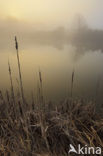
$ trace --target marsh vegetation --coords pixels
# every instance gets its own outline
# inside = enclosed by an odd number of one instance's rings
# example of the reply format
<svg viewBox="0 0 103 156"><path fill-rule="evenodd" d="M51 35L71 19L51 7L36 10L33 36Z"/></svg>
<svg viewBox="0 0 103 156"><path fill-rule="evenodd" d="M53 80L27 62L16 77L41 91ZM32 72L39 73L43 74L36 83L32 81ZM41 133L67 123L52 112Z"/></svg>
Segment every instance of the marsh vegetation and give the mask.
<svg viewBox="0 0 103 156"><path fill-rule="evenodd" d="M17 39L15 36L15 45L17 57L18 73L19 73L18 82L19 87L18 92L15 92L13 81L12 67L9 60L8 63L8 73L10 80L10 90L5 90L4 92L0 91L0 155L11 156L36 156L46 154L51 155L68 156L69 144L73 144L76 149L76 144L86 145L95 147L99 146L99 147L103 148L103 110L102 105L98 113L97 108L96 98L91 99L85 98L78 98L73 96L74 83L75 79L75 70L72 71L71 76L71 85L70 94L63 100L57 102L59 103L54 103L50 100L49 102L45 100L43 84L43 80L42 73L40 69L38 71L38 84L37 93L35 97L31 92L31 103L27 98L24 91L23 86L22 72L20 64L19 52L19 48Z"/></svg>

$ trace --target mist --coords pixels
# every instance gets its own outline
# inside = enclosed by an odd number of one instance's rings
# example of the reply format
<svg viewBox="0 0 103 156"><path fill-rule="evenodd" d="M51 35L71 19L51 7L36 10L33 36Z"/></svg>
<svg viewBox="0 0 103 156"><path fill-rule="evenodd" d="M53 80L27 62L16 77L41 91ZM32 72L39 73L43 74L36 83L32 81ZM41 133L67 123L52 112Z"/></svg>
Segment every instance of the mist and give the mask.
<svg viewBox="0 0 103 156"><path fill-rule="evenodd" d="M9 17L5 19L0 19L0 23L1 23L0 28L0 32L1 36L0 39L0 46L1 52L13 49L13 46L14 36L17 35L21 43L21 49L27 48L27 47L35 45L43 45L43 46L47 45L52 46L59 49L63 49L65 45L71 45L77 48L77 51L82 51L82 54L84 51L91 50L103 50L102 39L103 41L103 30L101 29L94 28L90 27L90 24L88 24L86 19L83 15L79 14L77 15L75 15L75 17L69 25L68 23L68 27L65 27L65 25L60 25L57 27L49 29L37 27L37 26L33 21L32 23L30 22L17 19L18 18Z"/></svg>

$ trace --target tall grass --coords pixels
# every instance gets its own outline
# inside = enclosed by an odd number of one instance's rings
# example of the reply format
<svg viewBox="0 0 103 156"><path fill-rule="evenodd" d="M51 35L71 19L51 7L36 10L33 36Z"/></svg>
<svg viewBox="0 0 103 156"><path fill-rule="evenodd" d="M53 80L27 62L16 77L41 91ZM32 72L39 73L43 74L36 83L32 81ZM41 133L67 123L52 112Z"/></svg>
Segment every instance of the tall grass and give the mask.
<svg viewBox="0 0 103 156"><path fill-rule="evenodd" d="M15 97L13 84L12 75L11 67L8 59L8 68L10 79L11 89L11 93L13 101L13 103L12 101L14 114L16 117L15 107L16 103L15 102ZM7 97L9 101L9 96L7 91L6 94L7 92Z"/></svg>
<svg viewBox="0 0 103 156"><path fill-rule="evenodd" d="M16 35L15 38L15 45L17 56L18 65L19 75L20 85L22 98L23 104L25 102L24 97L24 92L22 80L21 68L19 54L19 49L17 39Z"/></svg>

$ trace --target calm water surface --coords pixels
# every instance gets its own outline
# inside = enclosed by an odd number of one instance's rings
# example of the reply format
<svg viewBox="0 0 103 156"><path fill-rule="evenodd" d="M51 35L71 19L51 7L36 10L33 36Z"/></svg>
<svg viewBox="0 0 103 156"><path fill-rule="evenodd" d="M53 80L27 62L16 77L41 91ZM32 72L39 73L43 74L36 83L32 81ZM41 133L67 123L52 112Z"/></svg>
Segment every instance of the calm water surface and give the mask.
<svg viewBox="0 0 103 156"><path fill-rule="evenodd" d="M71 79L72 71L75 70L74 85L73 96L89 96L93 97L98 96L102 96L103 90L103 54L100 50L96 50L94 51L90 50L86 51L81 48L77 48L77 47L71 45L57 46L38 44L32 44L26 43L28 44L23 44L22 45L23 41L20 41L19 48L19 50L21 65L22 74L24 90L26 95L30 95L33 90L35 94L37 89L38 83L38 73L39 69L41 70L42 74L43 82L44 94L46 98L51 99L61 99L70 95L71 81ZM17 65L16 52L14 47L14 43L12 40L12 46L11 43L6 45L8 46L1 47L0 54L0 89L4 91L6 89L10 89L10 84L8 70L8 60L10 61L12 72L13 81L15 89L16 91L18 87L18 72Z"/></svg>

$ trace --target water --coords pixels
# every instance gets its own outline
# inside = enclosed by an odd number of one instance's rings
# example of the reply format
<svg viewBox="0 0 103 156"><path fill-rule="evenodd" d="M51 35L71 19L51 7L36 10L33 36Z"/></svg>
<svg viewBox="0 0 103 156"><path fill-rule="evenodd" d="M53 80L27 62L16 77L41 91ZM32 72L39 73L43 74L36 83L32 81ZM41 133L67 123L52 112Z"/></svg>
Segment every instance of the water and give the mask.
<svg viewBox="0 0 103 156"><path fill-rule="evenodd" d="M100 98L102 97L103 87L103 54L100 49L96 50L84 50L83 48L74 46L70 44L66 45L66 44L62 46L63 45L58 44L52 45L54 44L35 43L35 41L31 43L21 39L19 41L19 50L21 66L23 82L24 90L25 90L25 94L31 96L31 94L32 90L35 95L37 91L38 81L38 73L39 69L41 70L42 74L44 93L45 97L48 99L62 99L68 96L70 96L71 84L71 78L73 70L75 70L74 81L73 96L88 97L95 97L99 96ZM19 83L17 63L16 53L14 45L14 41L12 39L7 41L8 42L3 45L5 46L1 46L0 53L0 89L3 90L10 89L10 83L8 69L8 59L11 65L13 81L15 90L17 91L19 87Z"/></svg>

